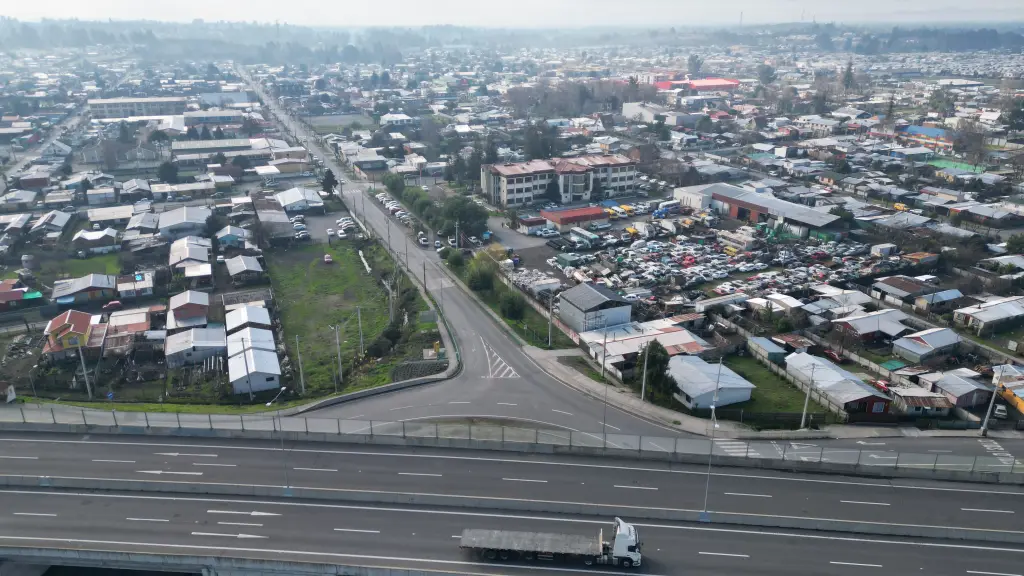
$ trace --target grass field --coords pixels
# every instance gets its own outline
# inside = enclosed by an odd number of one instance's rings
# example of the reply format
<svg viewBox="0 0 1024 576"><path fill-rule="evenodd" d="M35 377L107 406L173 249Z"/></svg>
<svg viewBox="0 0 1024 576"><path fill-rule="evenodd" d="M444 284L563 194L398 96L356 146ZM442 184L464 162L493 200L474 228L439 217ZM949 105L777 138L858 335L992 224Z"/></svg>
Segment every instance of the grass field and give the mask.
<svg viewBox="0 0 1024 576"><path fill-rule="evenodd" d="M343 366L350 371L359 353L359 318L360 310L364 344L367 348L388 326L388 299L386 291L375 277L366 273L356 250L349 243L336 243L333 247L318 245L267 254L268 265L287 340L288 353L293 362L298 362L294 336L298 336L308 397L334 392L334 375L337 370L337 348L333 326L341 326L339 336ZM419 359L423 343L410 341L407 350L399 350L381 362L361 365L352 373L346 372L343 379L345 392L389 383L392 366L404 358ZM365 250L364 254L374 272L389 269L394 265L383 249L374 245ZM328 265L322 261L325 253L331 254L334 262ZM426 309L425 303L417 297L417 310ZM409 321L414 323L418 320L413 316Z"/></svg>
<svg viewBox="0 0 1024 576"><path fill-rule="evenodd" d="M806 394L768 369L755 358L749 355L741 356L732 355L725 358L725 365L756 386L749 401L724 407L730 410L740 410L763 413L801 413ZM826 412L826 410L812 400L807 408L809 412Z"/></svg>
<svg viewBox="0 0 1024 576"><path fill-rule="evenodd" d="M63 278L76 278L94 273L99 274L117 275L120 271L120 265L117 252L110 254L98 255L83 259L73 258L53 258L37 257L39 268L36 275L42 283L52 287L52 281Z"/></svg>

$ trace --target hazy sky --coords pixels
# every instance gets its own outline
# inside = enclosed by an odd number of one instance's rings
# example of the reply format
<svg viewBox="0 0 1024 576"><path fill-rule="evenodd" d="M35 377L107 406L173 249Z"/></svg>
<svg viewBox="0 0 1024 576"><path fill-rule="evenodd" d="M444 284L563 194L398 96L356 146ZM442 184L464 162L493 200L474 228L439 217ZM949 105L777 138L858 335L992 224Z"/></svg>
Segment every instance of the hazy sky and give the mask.
<svg viewBox="0 0 1024 576"><path fill-rule="evenodd" d="M802 20L885 23L908 22L956 22L973 21L1002 22L1024 20L1024 0L779 0L733 0L718 2L703 0L429 0L393 0L379 3L365 0L247 0L234 2L201 0L50 0L43 2L4 0L0 4L0 15L29 20L44 18L76 18L86 20L125 20L138 19L188 21L192 19L271 22L276 21L307 25L406 26L441 24L499 27L665 26L674 25L737 24L742 11L744 23L792 22Z"/></svg>

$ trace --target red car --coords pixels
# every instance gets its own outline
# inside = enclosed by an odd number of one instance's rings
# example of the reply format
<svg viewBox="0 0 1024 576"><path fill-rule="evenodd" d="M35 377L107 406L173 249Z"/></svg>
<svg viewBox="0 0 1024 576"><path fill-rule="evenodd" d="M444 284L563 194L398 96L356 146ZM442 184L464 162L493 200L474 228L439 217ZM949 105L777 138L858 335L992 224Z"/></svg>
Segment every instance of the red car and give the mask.
<svg viewBox="0 0 1024 576"><path fill-rule="evenodd" d="M836 351L832 349L827 349L824 351L824 355L837 363L845 362L843 356Z"/></svg>
<svg viewBox="0 0 1024 576"><path fill-rule="evenodd" d="M111 301L105 304L102 308L103 311L113 311L120 310L123 306L120 301L114 300L116 301Z"/></svg>

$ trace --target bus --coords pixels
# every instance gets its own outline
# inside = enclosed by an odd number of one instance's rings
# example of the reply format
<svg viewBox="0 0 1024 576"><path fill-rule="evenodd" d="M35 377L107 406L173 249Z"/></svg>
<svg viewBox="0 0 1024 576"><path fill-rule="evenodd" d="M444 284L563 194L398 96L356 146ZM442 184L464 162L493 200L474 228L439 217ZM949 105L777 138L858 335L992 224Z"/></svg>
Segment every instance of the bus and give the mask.
<svg viewBox="0 0 1024 576"><path fill-rule="evenodd" d="M628 218L630 215L623 207L619 206L609 208L617 214L618 218Z"/></svg>
<svg viewBox="0 0 1024 576"><path fill-rule="evenodd" d="M619 213L610 208L606 208L605 211L610 221L615 221L619 219L620 217Z"/></svg>
<svg viewBox="0 0 1024 576"><path fill-rule="evenodd" d="M626 205L620 205L619 208L623 210L627 215L627 216L631 217L635 215L635 212L632 206Z"/></svg>
<svg viewBox="0 0 1024 576"><path fill-rule="evenodd" d="M671 200L669 201L665 201L658 204L658 209L663 210L670 214L678 213L681 207L681 202L678 200Z"/></svg>
<svg viewBox="0 0 1024 576"><path fill-rule="evenodd" d="M570 230L571 234L576 236L589 242L592 246L596 246L600 239L598 235L579 227L575 227Z"/></svg>

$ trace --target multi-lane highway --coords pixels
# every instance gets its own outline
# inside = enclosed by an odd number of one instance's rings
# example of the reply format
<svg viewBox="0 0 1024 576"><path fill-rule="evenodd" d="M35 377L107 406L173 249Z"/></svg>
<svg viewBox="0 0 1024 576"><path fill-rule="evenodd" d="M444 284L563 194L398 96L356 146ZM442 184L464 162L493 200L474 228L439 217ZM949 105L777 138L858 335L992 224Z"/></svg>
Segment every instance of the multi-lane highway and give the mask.
<svg viewBox="0 0 1024 576"><path fill-rule="evenodd" d="M381 397L374 397L320 410L318 416L359 419L414 421L420 419L483 417L518 420L535 426L597 431L605 424L607 432L627 431L634 434L669 434L667 428L618 410L612 404L606 409L603 402L577 393L539 369L479 305L463 292L439 268L440 260L432 249L410 248L406 257L404 237L405 229L389 218L374 199L364 197L368 182L357 182L344 185L344 195L347 205L386 242L390 231L393 247L401 253L411 272L422 281L425 275L427 288L441 306L460 348L464 369L459 377L423 388L415 388ZM340 176L345 171L334 159L334 155L317 144L315 135L289 115L275 100L250 79L250 83L282 124Z"/></svg>
<svg viewBox="0 0 1024 576"><path fill-rule="evenodd" d="M313 489L339 498L357 492L364 498L402 493L440 496L454 506L468 497L492 498L498 501L532 501L543 509L544 503L588 503L597 514L603 505L635 509L638 517L651 508L696 512L704 509L705 486L708 490L707 510L719 516L748 515L955 528L1020 532L1024 505L1024 489L1017 487L818 476L725 468L714 468L709 482L705 466L626 461L592 457L548 456L389 447L329 447L310 443L280 444L270 441L161 440L141 438L57 435L21 435L10 433L0 436L2 474L122 481L155 480L198 485L286 486Z"/></svg>
<svg viewBox="0 0 1024 576"><path fill-rule="evenodd" d="M504 513L500 511L396 506L373 506L236 498L171 497L136 494L20 491L0 491L0 545L42 546L173 554L193 554L441 570L460 573L562 573L574 567L546 564L487 564L458 549L458 536L465 527L574 533L595 536L609 521L602 517ZM1019 576L1023 550L1010 546L989 546L935 541L849 537L835 534L732 529L680 523L637 521L636 525L644 546L644 565L636 571L645 574L850 576L926 574L930 576ZM604 572L630 574L612 568Z"/></svg>

